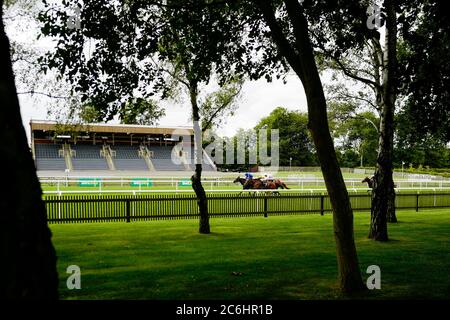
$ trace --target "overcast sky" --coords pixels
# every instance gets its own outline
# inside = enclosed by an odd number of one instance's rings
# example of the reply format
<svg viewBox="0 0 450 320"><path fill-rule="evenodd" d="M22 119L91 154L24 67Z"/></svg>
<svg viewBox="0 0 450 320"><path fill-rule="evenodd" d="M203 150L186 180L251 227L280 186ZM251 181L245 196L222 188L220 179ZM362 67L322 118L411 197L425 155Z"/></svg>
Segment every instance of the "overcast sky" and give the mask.
<svg viewBox="0 0 450 320"><path fill-rule="evenodd" d="M239 128L248 129L253 128L260 119L270 114L272 110L279 106L285 107L290 110L297 110L306 111L306 99L302 85L299 79L294 75L288 75L288 81L285 85L281 80L268 83L264 80L254 81L245 83L242 91L242 95L238 102L238 108L233 116L226 119L226 121L218 131L219 135L230 136L234 134ZM21 112L24 125L29 136L29 123L31 119L38 120L53 120L47 116L47 107L45 103L46 99L31 99L24 95L19 95ZM166 116L160 119L159 125L164 126L187 126L191 125L190 118L190 105L186 103L165 103L166 109Z"/></svg>
<svg viewBox="0 0 450 320"><path fill-rule="evenodd" d="M280 80L275 80L268 84L264 79L245 83L242 90L242 94L238 102L238 108L233 116L226 119L224 124L218 131L219 135L230 136L234 134L239 128L248 129L254 127L261 118L269 115L271 111L277 107L281 106L291 110L297 110L306 111L306 99L302 85L296 74L291 74L287 76L287 83L285 84ZM27 21L19 18L5 21L7 33L11 40L18 41L24 44L31 44L32 47L39 51L45 52L53 46L52 42L47 39L41 39L36 42L36 37L39 27L34 19L29 19ZM52 120L53 116L48 116L47 109L50 99L43 97L35 98L25 95L19 95L21 110L23 121L28 137L30 136L29 124L30 120ZM182 103L164 103L166 114L158 123L161 126L186 126L191 125L190 120L190 105L186 102ZM39 80L45 82L45 76ZM29 88L22 88L23 91Z"/></svg>
<svg viewBox="0 0 450 320"><path fill-rule="evenodd" d="M282 80L275 80L269 84L264 80L254 81L245 83L242 90L242 94L238 102L238 108L233 116L226 119L224 124L218 131L219 135L229 136L233 135L239 128L249 129L255 126L260 119L270 114L273 109L279 106L285 107L291 110L301 110L306 111L306 100L303 88L297 76L293 74L287 76L287 84L283 84ZM23 44L30 45L38 50L49 50L54 44L46 38L36 41L39 25L32 19L28 19L20 17L14 19L5 21L7 33L11 40L18 41ZM48 106L51 101L47 97L39 96L19 95L22 118L28 137L30 136L29 124L30 120L54 120L47 113ZM162 126L184 126L191 125L190 120L190 106L186 101L183 103L164 103L166 114L163 118L161 118L158 124ZM18 11L14 10L11 15L16 15ZM20 91L26 90L30 88L19 88ZM36 11L33 15L38 13L37 8ZM26 13L30 16L30 11ZM42 81L46 81L43 76ZM17 84L20 79L16 79Z"/></svg>

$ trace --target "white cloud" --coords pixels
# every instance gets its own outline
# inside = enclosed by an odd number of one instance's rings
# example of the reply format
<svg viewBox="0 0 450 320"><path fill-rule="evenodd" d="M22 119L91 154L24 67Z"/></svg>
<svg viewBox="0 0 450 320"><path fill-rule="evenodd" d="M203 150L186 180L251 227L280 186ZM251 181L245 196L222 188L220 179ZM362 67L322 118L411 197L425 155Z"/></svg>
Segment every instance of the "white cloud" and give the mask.
<svg viewBox="0 0 450 320"><path fill-rule="evenodd" d="M280 106L284 107L290 110L297 110L306 111L306 99L302 84L296 75L288 75L286 85L280 80L276 80L270 83L263 79L245 83L242 90L242 96L238 103L239 108L235 112L234 116L228 118L224 124L217 130L219 134L225 136L232 136L239 128L248 129L252 128L264 117L268 116L273 109ZM166 116L159 121L159 125L170 126L175 126L190 125L190 107L187 103L174 105L174 104L165 103L166 109Z"/></svg>

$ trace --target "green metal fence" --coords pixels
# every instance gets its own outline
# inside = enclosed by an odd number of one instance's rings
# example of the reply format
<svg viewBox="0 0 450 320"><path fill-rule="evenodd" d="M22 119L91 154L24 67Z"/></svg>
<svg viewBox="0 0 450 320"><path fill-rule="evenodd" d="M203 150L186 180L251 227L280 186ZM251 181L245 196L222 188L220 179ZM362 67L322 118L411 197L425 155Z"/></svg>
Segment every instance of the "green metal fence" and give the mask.
<svg viewBox="0 0 450 320"><path fill-rule="evenodd" d="M178 219L198 218L197 198L192 194L149 194L136 196L122 195L49 195L44 198L49 223L125 221L127 222L143 220ZM296 214L323 214L332 210L328 194L318 194L290 193L281 195L267 194L246 194L242 195L230 194L208 194L208 210L211 217L221 217L264 216ZM450 207L450 193L401 193L396 195L396 209L413 209L417 211L422 208L439 208ZM369 193L357 193L349 195L353 211L370 211L371 197Z"/></svg>

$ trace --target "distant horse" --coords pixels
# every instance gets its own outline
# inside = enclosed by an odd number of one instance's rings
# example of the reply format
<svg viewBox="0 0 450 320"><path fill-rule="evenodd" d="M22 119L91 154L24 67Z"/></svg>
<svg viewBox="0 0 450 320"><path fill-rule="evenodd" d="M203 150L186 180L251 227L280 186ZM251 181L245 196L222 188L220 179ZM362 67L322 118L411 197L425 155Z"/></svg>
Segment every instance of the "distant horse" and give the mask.
<svg viewBox="0 0 450 320"><path fill-rule="evenodd" d="M361 182L363 183L367 183L369 188L372 189L374 188L375 184L375 176L373 176L370 178L366 176ZM395 184L392 186L395 188L398 186Z"/></svg>
<svg viewBox="0 0 450 320"><path fill-rule="evenodd" d="M369 188L372 189L374 186L374 180L375 176L373 176L370 178L366 176L361 182L363 183L367 183Z"/></svg>

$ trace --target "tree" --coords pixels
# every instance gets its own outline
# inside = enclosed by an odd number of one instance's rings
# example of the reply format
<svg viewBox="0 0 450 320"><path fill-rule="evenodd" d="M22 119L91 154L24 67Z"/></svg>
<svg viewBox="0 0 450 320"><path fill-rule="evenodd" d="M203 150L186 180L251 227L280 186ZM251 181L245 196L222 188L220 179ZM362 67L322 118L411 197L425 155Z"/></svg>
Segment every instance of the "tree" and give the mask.
<svg viewBox="0 0 450 320"><path fill-rule="evenodd" d="M7 1L3 18L7 32L10 36L11 62L12 62L18 96L26 99L24 103L32 101L35 105L48 105L48 113L52 113L54 117L59 117L61 108L72 102L68 92L67 85L64 79L57 79L54 74L49 74L45 75L39 73L40 67L38 59L45 50L42 46L46 44L38 38L38 26L37 17L39 13L40 6L38 1L22 0L15 0L11 1Z"/></svg>
<svg viewBox="0 0 450 320"><path fill-rule="evenodd" d="M305 11L302 5L296 0L284 0L284 6L275 6L270 2L262 0L253 1L262 14L262 18L270 31L270 35L277 47L279 52L298 76L304 86L308 104L308 126L314 142L327 189L330 196L333 212L334 232L336 243L340 285L344 292L353 292L364 289L359 268L353 233L353 215L346 187L338 163L327 120L327 109L325 97L314 55L307 18L313 15L305 16ZM353 11L353 7L346 7L345 3L340 3L342 12L346 10ZM325 5L327 10L335 4L334 3ZM327 19L327 14L321 14L322 19ZM340 16L346 18L346 14ZM286 32L287 28L292 32ZM344 24L341 29L345 29Z"/></svg>
<svg viewBox="0 0 450 320"><path fill-rule="evenodd" d="M0 157L5 168L4 177L9 183L0 201L2 216L1 231L1 247L0 251L1 261L0 271L3 276L0 287L0 296L4 299L58 299L58 277L56 269L56 254L51 241L51 233L48 227L45 207L41 197L41 189L39 183L20 114L20 109L11 62L9 41L6 35L2 18L0 25L0 102L2 106L0 110L0 137L7 142L0 145ZM0 0L0 14L3 18L4 1Z"/></svg>
<svg viewBox="0 0 450 320"><path fill-rule="evenodd" d="M385 0L382 7L372 6L374 19L379 19L385 26L384 49L380 41L380 33L375 29L367 29L361 33L365 38L363 47L355 47L347 52L334 48L330 49L319 41L320 54L324 56L321 61L329 67L340 71L347 78L354 80L360 85L370 88L372 95L368 95L362 91L351 94L345 91L340 93L341 98L349 98L354 101L356 100L374 108L380 116L378 152L376 168L374 175L374 185L372 193L371 218L369 237L375 240L388 241L387 221L396 222L395 207L395 192L392 172L394 129L394 115L398 89L397 58L397 12L399 8L399 1L393 0ZM369 2L365 2L368 8Z"/></svg>
<svg viewBox="0 0 450 320"><path fill-rule="evenodd" d="M450 141L450 96L448 88L450 87L450 67L448 62L450 58L450 28L448 11L442 1L434 0L417 1L413 0L398 19L401 23L400 33L403 39L399 44L399 71L401 84L400 93L405 99L403 107L399 114L402 124L408 124L410 134L401 137L414 144L414 140L419 144L425 142L420 140L430 135L436 140L444 144ZM402 131L406 134L407 126L402 126ZM413 134L421 131L423 135Z"/></svg>
<svg viewBox="0 0 450 320"><path fill-rule="evenodd" d="M200 233L210 233L206 194L201 183L203 156L201 146L201 111L205 116L205 128L225 112L238 92L232 94L218 93L206 100L203 110L200 99L201 86L210 82L214 70L220 63L221 52L225 50L223 38L233 39L229 20L222 9L209 10L200 2L187 0L186 5L172 2L165 5L160 2L133 1L122 4L105 0L81 4L77 1L66 1L66 7L80 7L80 28L68 28L67 23L69 17L65 7L59 8L52 4L47 4L47 9L38 17L43 24L42 33L56 37L59 41L58 48L47 56L42 58L45 70L53 68L69 78L74 87L74 91L80 94L81 102L94 107L97 111L96 116L106 121L118 114L122 117L139 112L142 104L129 105L129 101L147 101L157 93L163 98L170 98L174 79L183 85L187 90L192 112L195 142L195 172L192 178L192 186L197 196L200 215ZM222 78L218 85L225 85L235 79L231 71L227 77ZM87 42L95 46L88 56L84 55ZM154 105L146 105L151 107L149 114L154 115L159 112ZM200 33L206 30L215 36L206 38ZM108 24L109 30L101 27Z"/></svg>
<svg viewBox="0 0 450 320"><path fill-rule="evenodd" d="M315 157L313 144L307 128L308 122L307 115L298 111L290 111L282 107L276 107L270 114L270 115L260 120L254 129L257 130L262 129L266 129L270 130L275 129L279 129L279 160L281 166L287 166L291 165L296 166L309 166L316 165L316 161Z"/></svg>
<svg viewBox="0 0 450 320"><path fill-rule="evenodd" d="M450 161L450 150L447 145L448 141L439 133L434 133L427 129L423 129L419 135L416 120L411 118L413 113L405 110L398 114L396 118L397 127L395 141L395 155L394 162L397 167L401 167L402 163L411 164L416 167L444 168L449 167ZM428 125L424 123L424 126Z"/></svg>
<svg viewBox="0 0 450 320"><path fill-rule="evenodd" d="M329 104L329 117L331 124L333 135L341 144L338 148L342 151L341 165L345 167L368 166L375 166L377 156L379 120L375 114L369 111L357 111L358 108L352 103L346 102L339 102L331 101Z"/></svg>

